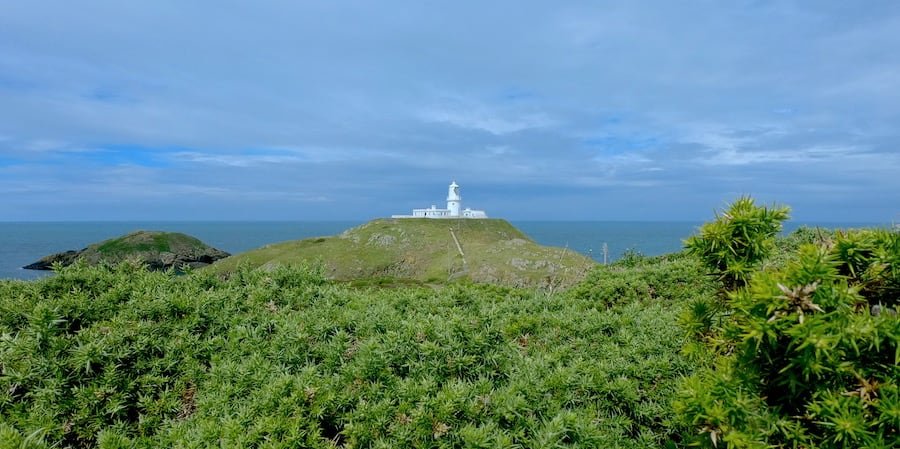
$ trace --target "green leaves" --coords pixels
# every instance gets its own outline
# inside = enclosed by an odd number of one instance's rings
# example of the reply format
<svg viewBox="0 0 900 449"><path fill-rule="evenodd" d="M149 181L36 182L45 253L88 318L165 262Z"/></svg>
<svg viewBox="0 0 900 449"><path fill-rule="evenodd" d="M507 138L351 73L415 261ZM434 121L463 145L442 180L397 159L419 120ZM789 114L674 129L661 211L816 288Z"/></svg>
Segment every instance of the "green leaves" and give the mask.
<svg viewBox="0 0 900 449"><path fill-rule="evenodd" d="M782 222L788 218L789 211L788 207L758 207L750 197L741 197L713 221L705 223L700 229L699 235L688 238L685 242L685 247L689 253L699 256L711 271L718 276L727 290L732 290L746 284L749 277L770 252L774 244L774 236L782 229Z"/></svg>
<svg viewBox="0 0 900 449"><path fill-rule="evenodd" d="M799 245L791 260L780 263L781 269L758 271L745 278L746 284L731 294L721 325L712 327L721 341L718 349L724 353L716 370L703 369L684 382L677 405L686 420L702 433L695 441L703 446L752 447L898 447L900 422L897 418L897 381L900 377L900 321L897 316L896 275L900 253L896 231L862 230L835 233L833 237ZM697 305L693 315L703 318L703 309Z"/></svg>
<svg viewBox="0 0 900 449"><path fill-rule="evenodd" d="M694 369L690 358L679 353L685 335L673 322L697 289L712 292L695 258L675 256L607 267L578 293L553 294L526 290L462 284L440 288L362 289L326 282L320 270L303 267L280 267L270 271L244 270L224 279L203 270L180 276L128 267L66 267L53 277L35 282L0 282L0 325L0 435L18 447L334 447L657 447L675 438L680 429L668 405L679 376Z"/></svg>

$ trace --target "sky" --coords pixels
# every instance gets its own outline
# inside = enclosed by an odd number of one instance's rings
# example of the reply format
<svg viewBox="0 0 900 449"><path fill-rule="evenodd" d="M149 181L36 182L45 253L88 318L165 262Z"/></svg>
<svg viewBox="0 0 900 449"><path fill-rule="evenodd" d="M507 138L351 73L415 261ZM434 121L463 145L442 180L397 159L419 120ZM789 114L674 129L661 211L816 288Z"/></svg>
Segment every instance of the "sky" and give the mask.
<svg viewBox="0 0 900 449"><path fill-rule="evenodd" d="M750 195L762 204L789 204L794 220L900 222L900 1L625 1L621 2L451 1L85 1L0 0L0 221L89 220L366 220L444 203L450 181L460 183L464 206L486 210L490 216L518 220L706 220L737 197Z"/></svg>

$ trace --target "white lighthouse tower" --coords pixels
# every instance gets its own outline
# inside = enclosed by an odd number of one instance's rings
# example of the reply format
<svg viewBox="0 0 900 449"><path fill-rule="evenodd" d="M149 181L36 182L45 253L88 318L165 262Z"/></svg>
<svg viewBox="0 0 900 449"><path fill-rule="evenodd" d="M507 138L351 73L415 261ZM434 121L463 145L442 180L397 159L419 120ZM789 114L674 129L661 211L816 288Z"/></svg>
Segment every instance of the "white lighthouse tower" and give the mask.
<svg viewBox="0 0 900 449"><path fill-rule="evenodd" d="M461 197L459 191L459 187L454 180L449 187L447 201L447 208L451 217L459 217L460 213Z"/></svg>
<svg viewBox="0 0 900 449"><path fill-rule="evenodd" d="M418 209L413 209L412 215L392 215L392 218L434 218L439 219L455 218L486 219L487 215L484 210L477 210L469 208L461 209L461 205L462 199L460 193L460 186L454 181L449 185L447 200L447 209L438 209L434 204L430 208Z"/></svg>

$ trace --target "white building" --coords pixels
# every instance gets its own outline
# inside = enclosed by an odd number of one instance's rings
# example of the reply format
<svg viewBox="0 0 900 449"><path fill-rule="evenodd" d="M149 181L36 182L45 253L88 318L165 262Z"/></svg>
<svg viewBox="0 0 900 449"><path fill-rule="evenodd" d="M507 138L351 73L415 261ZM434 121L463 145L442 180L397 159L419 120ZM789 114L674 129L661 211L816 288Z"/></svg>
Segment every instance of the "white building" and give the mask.
<svg viewBox="0 0 900 449"><path fill-rule="evenodd" d="M412 215L392 215L392 218L468 218L479 219L488 218L484 210L475 210L468 208L461 210L461 205L462 199L459 192L459 186L454 181L449 186L446 209L438 209L434 204L430 208L420 209L413 209Z"/></svg>

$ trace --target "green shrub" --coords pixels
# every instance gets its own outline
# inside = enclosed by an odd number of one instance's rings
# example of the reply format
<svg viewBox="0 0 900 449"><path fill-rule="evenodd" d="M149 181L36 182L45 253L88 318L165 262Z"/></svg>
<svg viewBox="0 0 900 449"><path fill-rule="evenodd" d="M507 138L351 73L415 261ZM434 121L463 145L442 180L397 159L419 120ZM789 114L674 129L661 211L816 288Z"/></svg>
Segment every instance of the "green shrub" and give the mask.
<svg viewBox="0 0 900 449"><path fill-rule="evenodd" d="M301 267L281 267L271 271L241 269L226 279L202 270L179 276L123 265L113 268L72 266L47 279L31 282L0 281L0 448L19 447L362 447L597 447L654 448L670 443L683 430L669 406L679 377L695 369L693 361L679 352L686 336L673 322L702 269L693 257L642 259L634 268L614 268L633 285L641 278L655 292L652 301L605 300L597 290L582 296L461 283L437 288L411 285L401 289L328 283L319 271Z"/></svg>
<svg viewBox="0 0 900 449"><path fill-rule="evenodd" d="M757 271L745 287L732 294L727 319L716 329L723 342L723 355L714 368L703 369L685 381L676 408L683 421L701 432L693 442L704 446L737 448L798 447L894 448L900 446L900 395L897 388L900 377L900 320L897 315L897 273L900 256L897 231L865 230L837 233L832 243L802 245L793 260L780 270Z"/></svg>
<svg viewBox="0 0 900 449"><path fill-rule="evenodd" d="M713 284L704 274L704 268L697 258L681 253L651 258L639 256L624 258L610 265L598 265L586 276L585 280L571 289L568 294L580 300L592 300L607 307L639 301L658 300L677 302L699 297L708 297L715 289Z"/></svg>
<svg viewBox="0 0 900 449"><path fill-rule="evenodd" d="M851 283L857 286L862 294L872 306L885 306L890 307L900 305L900 232L880 229L874 229L854 232L838 232L832 250L839 263L838 269L840 274L847 277Z"/></svg>
<svg viewBox="0 0 900 449"><path fill-rule="evenodd" d="M783 269L789 262L795 258L801 246L808 244L813 244L821 246L830 246L837 231L820 227L815 227L801 226L787 235L781 236L776 236L774 248L770 254L763 262L760 268L770 270Z"/></svg>
<svg viewBox="0 0 900 449"><path fill-rule="evenodd" d="M745 285L750 276L768 256L774 246L774 237L782 228L782 222L788 218L789 209L785 207L774 207L770 208L756 206L751 197L742 197L732 204L713 221L705 223L700 229L699 235L692 236L685 241L685 246L689 253L697 255L722 282L725 290L730 291Z"/></svg>

